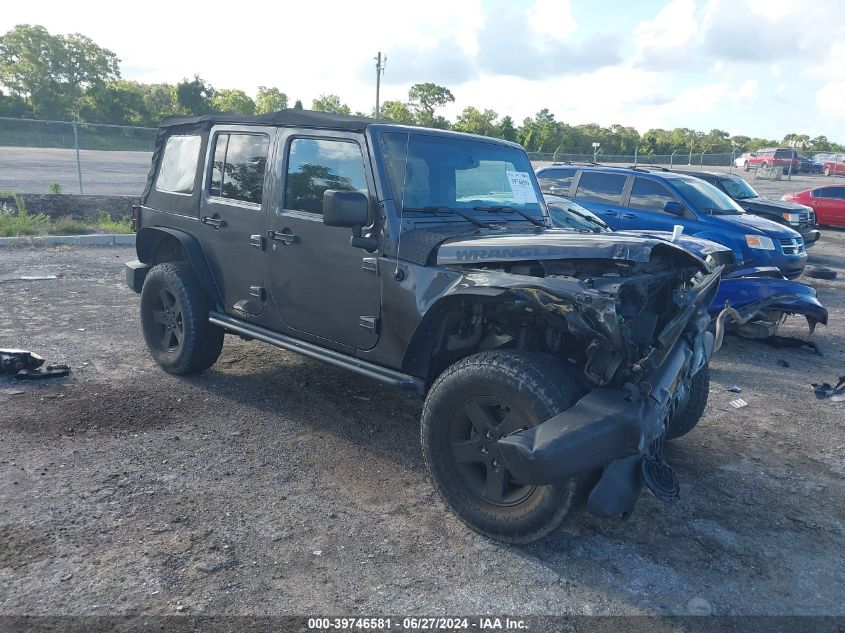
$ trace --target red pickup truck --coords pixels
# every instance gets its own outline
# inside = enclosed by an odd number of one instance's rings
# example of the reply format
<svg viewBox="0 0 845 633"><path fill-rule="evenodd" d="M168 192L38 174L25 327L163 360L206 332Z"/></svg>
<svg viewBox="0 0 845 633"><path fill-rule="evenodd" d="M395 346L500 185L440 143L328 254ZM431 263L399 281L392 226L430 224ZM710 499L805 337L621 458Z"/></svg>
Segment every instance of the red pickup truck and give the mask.
<svg viewBox="0 0 845 633"><path fill-rule="evenodd" d="M765 169L774 166L779 166L783 168L783 172L786 173L790 171L790 163L792 173L798 173L800 170L800 160L796 151L791 148L764 148L749 154L744 163L744 167L745 171L749 171L753 167L757 167Z"/></svg>

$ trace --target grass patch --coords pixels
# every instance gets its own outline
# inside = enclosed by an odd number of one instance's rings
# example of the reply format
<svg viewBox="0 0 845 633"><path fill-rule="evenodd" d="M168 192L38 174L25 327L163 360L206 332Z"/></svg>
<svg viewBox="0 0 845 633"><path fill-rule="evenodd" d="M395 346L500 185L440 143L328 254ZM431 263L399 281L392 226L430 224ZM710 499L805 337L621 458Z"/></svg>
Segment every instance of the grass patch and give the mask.
<svg viewBox="0 0 845 633"><path fill-rule="evenodd" d="M9 237L47 235L77 235L99 233L107 233L128 234L132 232L131 218L127 216L114 220L107 211L99 211L96 218L79 220L67 215L54 221L45 214L32 214L27 211L23 200L19 195L0 193L0 198L13 198L14 206L6 202L0 203L0 237Z"/></svg>
<svg viewBox="0 0 845 633"><path fill-rule="evenodd" d="M77 235L90 233L92 228L89 224L75 219L70 216L65 216L53 222L50 228L50 233L56 235Z"/></svg>
<svg viewBox="0 0 845 633"><path fill-rule="evenodd" d="M127 234L132 233L132 223L130 216L125 216L114 221L108 212L104 211L99 211L96 220L96 226L101 229L104 233Z"/></svg>

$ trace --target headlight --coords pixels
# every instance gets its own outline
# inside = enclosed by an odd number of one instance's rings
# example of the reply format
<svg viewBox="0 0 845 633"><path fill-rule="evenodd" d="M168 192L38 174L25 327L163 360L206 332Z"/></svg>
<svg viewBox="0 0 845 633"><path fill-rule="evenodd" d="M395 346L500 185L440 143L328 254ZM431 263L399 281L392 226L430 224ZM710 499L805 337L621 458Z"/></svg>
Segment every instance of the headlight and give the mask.
<svg viewBox="0 0 845 633"><path fill-rule="evenodd" d="M800 214L790 213L783 213L782 215L785 220L792 224L800 224Z"/></svg>
<svg viewBox="0 0 845 633"><path fill-rule="evenodd" d="M771 250L775 250L774 244L771 238L765 236L751 235L746 235L745 238L748 247L752 249Z"/></svg>

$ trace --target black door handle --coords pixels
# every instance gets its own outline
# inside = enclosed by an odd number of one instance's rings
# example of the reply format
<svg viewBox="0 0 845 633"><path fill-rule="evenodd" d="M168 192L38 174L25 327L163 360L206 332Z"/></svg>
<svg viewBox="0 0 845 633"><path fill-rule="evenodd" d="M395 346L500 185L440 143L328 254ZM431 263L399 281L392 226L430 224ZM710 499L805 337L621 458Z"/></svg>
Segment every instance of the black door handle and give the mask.
<svg viewBox="0 0 845 633"><path fill-rule="evenodd" d="M299 237L291 233L289 229L285 229L282 231L269 230L267 234L268 238L271 239L281 241L285 246L289 246L299 241Z"/></svg>
<svg viewBox="0 0 845 633"><path fill-rule="evenodd" d="M207 225L211 227L215 230L218 230L226 226L226 221L220 218L204 216L200 218L200 222Z"/></svg>

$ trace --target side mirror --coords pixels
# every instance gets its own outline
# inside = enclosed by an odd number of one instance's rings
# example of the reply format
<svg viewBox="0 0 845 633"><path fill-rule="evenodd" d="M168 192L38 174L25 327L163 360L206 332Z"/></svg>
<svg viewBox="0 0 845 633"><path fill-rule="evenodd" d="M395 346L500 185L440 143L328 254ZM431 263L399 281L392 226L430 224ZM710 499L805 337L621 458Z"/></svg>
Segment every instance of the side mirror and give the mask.
<svg viewBox="0 0 845 633"><path fill-rule="evenodd" d="M323 221L328 226L355 228L366 226L369 222L369 202L367 196L357 191L330 190L325 191L323 195Z"/></svg>
<svg viewBox="0 0 845 633"><path fill-rule="evenodd" d="M679 202L675 200L669 200L664 203L663 209L665 213L669 213L674 215L683 216L685 213L685 207Z"/></svg>

